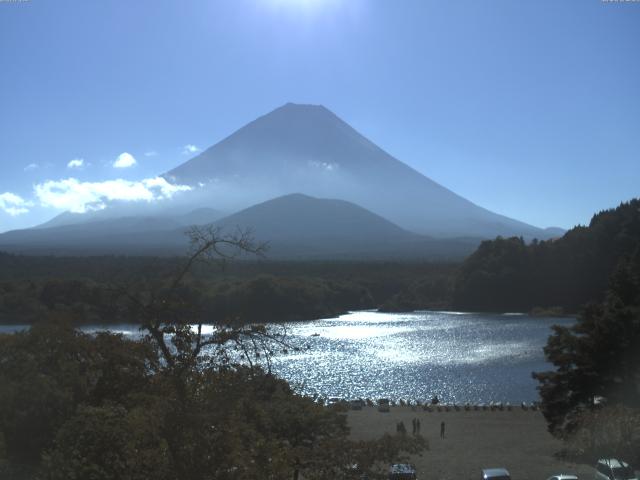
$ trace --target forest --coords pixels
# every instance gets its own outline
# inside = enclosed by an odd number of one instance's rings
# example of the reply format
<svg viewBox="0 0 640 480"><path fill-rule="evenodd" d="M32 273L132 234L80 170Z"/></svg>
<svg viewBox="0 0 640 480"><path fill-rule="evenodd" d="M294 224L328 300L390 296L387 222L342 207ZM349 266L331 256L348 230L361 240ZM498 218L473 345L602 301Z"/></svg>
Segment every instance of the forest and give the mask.
<svg viewBox="0 0 640 480"><path fill-rule="evenodd" d="M26 331L0 336L0 471L0 477L16 479L176 480L241 479L322 478L355 479L366 473L372 478L383 478L389 463L424 450L428 445L422 436L387 435L372 441L352 442L341 406L329 410L314 399L296 394L287 383L269 372L269 358L291 347L286 339L259 325L221 319L211 333L203 333L202 322L210 321L209 304L201 299L197 290L189 287L191 268L212 249L229 239L212 236L197 239L201 242L176 273L138 290L114 288L123 316L139 320L142 338L134 341L113 333L84 334L72 326L82 313L57 307L62 299L87 297L102 309L110 299L101 297L107 291L82 283L49 284L41 290L46 292L40 321ZM257 280L258 297L273 293ZM252 251L250 241L238 240L238 248Z"/></svg>
<svg viewBox="0 0 640 480"><path fill-rule="evenodd" d="M201 306L212 315L211 321L240 318L248 322L296 321L334 316L350 310L372 309L384 306L395 307L398 298L407 296L408 292L419 291L422 308L440 308L449 304L451 280L457 265L448 263L356 262L279 262L253 260L195 265L183 286ZM172 276L184 262L184 258L110 257L32 257L0 253L0 324L33 323L50 312L66 312L77 323L98 323L105 324L138 322L124 306L126 300L122 291L142 292Z"/></svg>
<svg viewBox="0 0 640 480"><path fill-rule="evenodd" d="M600 302L604 300L610 276L620 267L637 261L640 256L640 199L634 199L610 210L603 211L594 215L588 226L576 226L559 239L527 243L521 238L498 238L492 241L486 241L464 262L456 273L452 302L453 307L461 310L529 312L533 310L577 313L587 302Z"/></svg>
<svg viewBox="0 0 640 480"><path fill-rule="evenodd" d="M575 227L560 238L554 240L525 242L521 237L499 238L485 242L461 264L424 262L274 261L249 257L233 262L195 264L182 288L216 321L268 322L304 320L334 316L350 310L377 309L384 311L409 311L427 309L450 309L499 312L514 311L544 314L575 314L589 301L603 301L610 276L619 265L635 261L640 255L640 200L636 199L595 215L589 225ZM180 268L185 258L105 256L89 257L24 256L0 253L0 324L32 323L50 312L66 312L75 323L99 323L104 324L138 322L123 306L123 291L141 292L161 283Z"/></svg>
<svg viewBox="0 0 640 480"><path fill-rule="evenodd" d="M533 377L538 381L543 413L548 423L548 429L554 435L565 440L565 448L562 454L570 459L590 463L604 454L622 456L637 466L640 461L640 257L636 255L629 261L619 262L609 279L604 299L600 302L591 302L583 309L572 326L555 326L544 350L546 358L555 368L550 371L533 373Z"/></svg>

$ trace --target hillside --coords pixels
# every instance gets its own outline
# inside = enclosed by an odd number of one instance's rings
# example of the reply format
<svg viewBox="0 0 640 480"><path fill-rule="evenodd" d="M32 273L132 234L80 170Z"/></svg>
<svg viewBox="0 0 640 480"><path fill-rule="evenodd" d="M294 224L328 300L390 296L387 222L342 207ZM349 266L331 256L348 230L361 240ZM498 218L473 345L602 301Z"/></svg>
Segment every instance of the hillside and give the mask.
<svg viewBox="0 0 640 480"><path fill-rule="evenodd" d="M461 309L493 311L527 311L535 307L561 307L567 311L576 312L584 303L602 301L610 282L625 281L634 276L633 265L640 273L640 216L640 199L634 199L615 208L594 215L589 225L576 227L559 239L532 243L528 245L520 238L499 238L493 241L486 241L464 262L456 278L454 296L454 307ZM635 279L629 284L640 283L640 279Z"/></svg>
<svg viewBox="0 0 640 480"><path fill-rule="evenodd" d="M0 249L12 252L32 254L81 255L123 254L150 255L180 255L187 251L188 242L185 232L191 224L200 225L213 224L228 232L238 229L251 229L256 241L269 243L267 257L273 259L415 259L460 260L473 251L480 240L471 238L441 240L414 234L363 208L344 200L319 199L299 194L292 194L261 203L214 222L205 220L213 215L211 210L201 209L180 217L165 218L157 217L126 217L8 232L0 236Z"/></svg>
<svg viewBox="0 0 640 480"><path fill-rule="evenodd" d="M440 241L409 232L381 217L357 205L343 200L319 199L300 194L291 194L261 203L218 221L216 225L228 230L238 227L251 229L257 241L264 241L269 243L268 256L272 258L349 258L353 259L394 258L446 258L459 259L470 253L478 243L479 239L452 239L448 241Z"/></svg>

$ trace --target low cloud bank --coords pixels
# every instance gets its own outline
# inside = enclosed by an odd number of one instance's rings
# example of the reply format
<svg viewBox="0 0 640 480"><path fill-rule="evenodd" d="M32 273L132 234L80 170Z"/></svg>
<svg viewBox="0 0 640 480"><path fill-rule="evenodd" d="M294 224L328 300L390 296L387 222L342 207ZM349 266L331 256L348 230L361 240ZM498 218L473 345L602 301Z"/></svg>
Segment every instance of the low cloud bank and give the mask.
<svg viewBox="0 0 640 480"><path fill-rule="evenodd" d="M74 178L69 178L55 181L50 180L34 186L35 196L41 206L65 210L75 213L84 213L88 211L100 210L106 208L106 202L113 201L144 201L149 202L170 198L177 193L192 190L189 186L171 184L161 177L156 177L135 181L130 181L122 179L111 180L100 182L82 182Z"/></svg>

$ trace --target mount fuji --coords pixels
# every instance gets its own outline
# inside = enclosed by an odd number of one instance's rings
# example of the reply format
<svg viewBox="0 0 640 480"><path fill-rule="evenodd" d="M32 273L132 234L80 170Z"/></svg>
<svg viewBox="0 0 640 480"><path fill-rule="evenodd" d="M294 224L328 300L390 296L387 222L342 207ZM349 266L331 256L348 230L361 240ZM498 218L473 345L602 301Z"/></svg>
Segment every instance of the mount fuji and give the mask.
<svg viewBox="0 0 640 480"><path fill-rule="evenodd" d="M60 252L177 253L186 247L181 231L188 225L215 223L222 226L257 227L264 241L273 240L279 257L295 250L297 258L312 255L348 257L363 252L383 256L396 256L399 248L421 257L459 257L469 253L480 240L499 236L518 236L543 239L559 235L557 229L541 229L482 208L439 184L385 152L323 106L293 104L289 103L253 121L188 161L162 175L169 183L191 186L190 191L152 203L111 203L105 209L81 214L65 213L35 228L0 234L0 249L24 252ZM328 243L320 245L320 239L330 239Z"/></svg>

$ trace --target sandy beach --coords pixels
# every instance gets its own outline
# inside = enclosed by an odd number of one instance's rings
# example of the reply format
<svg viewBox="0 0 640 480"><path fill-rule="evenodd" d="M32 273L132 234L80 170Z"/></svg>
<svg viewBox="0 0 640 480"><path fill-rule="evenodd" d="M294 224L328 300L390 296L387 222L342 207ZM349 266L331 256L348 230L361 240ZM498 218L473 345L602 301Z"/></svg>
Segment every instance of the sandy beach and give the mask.
<svg viewBox="0 0 640 480"><path fill-rule="evenodd" d="M374 407L365 407L360 411L349 411L348 417L353 439L372 439L386 433L395 434L397 422L403 421L410 436L412 431L412 418L419 418L421 425L421 433L429 442L429 450L411 460L417 469L419 480L479 480L481 468L503 467L510 471L513 480L546 480L549 476L560 473L575 473L582 479L592 479L595 471L591 466L564 462L553 457L562 447L562 443L554 438L547 432L545 419L539 411L523 411L519 406L510 411L470 411L428 412L418 408L396 406L388 413L381 413ZM445 439L440 439L440 423L445 422Z"/></svg>

